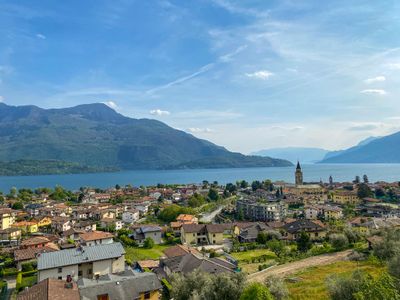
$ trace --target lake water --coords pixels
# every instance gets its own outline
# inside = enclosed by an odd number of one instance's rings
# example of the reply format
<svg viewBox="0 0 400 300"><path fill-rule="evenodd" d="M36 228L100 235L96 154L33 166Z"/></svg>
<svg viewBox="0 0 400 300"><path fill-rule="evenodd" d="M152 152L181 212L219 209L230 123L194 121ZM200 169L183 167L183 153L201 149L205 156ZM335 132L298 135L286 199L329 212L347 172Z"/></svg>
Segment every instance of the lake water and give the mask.
<svg viewBox="0 0 400 300"><path fill-rule="evenodd" d="M294 167L274 167L272 168L238 168L216 169L174 170L140 170L111 173L81 174L55 175L33 176L20 176L0 177L0 191L7 192L13 187L22 188L51 187L59 185L72 190L76 190L83 186L87 186L103 188L112 187L118 184L122 186L127 184L131 184L135 186L144 185L154 185L158 183L170 184L173 183L199 183L206 179L211 182L216 180L220 183L236 182L243 179L247 181L271 179L272 181L281 180L288 182L294 182ZM381 180L391 182L400 180L400 164L311 164L302 166L304 178L305 182L324 180L322 181L327 182L330 175L333 176L334 181L352 181L357 174L361 177L366 173L372 182Z"/></svg>

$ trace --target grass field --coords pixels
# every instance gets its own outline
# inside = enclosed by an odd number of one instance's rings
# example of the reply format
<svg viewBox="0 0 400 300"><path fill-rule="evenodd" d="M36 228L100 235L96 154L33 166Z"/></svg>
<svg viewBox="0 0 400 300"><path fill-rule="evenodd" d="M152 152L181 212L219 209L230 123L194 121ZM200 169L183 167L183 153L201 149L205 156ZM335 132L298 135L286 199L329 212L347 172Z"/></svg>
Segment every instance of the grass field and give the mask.
<svg viewBox="0 0 400 300"><path fill-rule="evenodd" d="M275 253L267 249L253 249L255 250L250 250L242 252L232 252L230 255L239 261L248 260L266 255L267 257L267 259L275 259L276 257Z"/></svg>
<svg viewBox="0 0 400 300"><path fill-rule="evenodd" d="M125 256L133 262L140 260L152 259L155 260L159 259L160 257L164 255L162 251L171 246L161 245L153 245L155 246L151 249L140 248L132 247L127 247L125 248L126 254Z"/></svg>
<svg viewBox="0 0 400 300"><path fill-rule="evenodd" d="M377 265L368 261L361 262L347 261L343 261L328 265L316 267L312 267L305 270L289 276L285 279L291 296L290 299L300 300L311 299L329 299L325 283L328 276L335 274L347 276L357 269L363 270L374 276L377 275L385 269L385 266ZM290 282L289 278L295 278L299 280L298 282Z"/></svg>

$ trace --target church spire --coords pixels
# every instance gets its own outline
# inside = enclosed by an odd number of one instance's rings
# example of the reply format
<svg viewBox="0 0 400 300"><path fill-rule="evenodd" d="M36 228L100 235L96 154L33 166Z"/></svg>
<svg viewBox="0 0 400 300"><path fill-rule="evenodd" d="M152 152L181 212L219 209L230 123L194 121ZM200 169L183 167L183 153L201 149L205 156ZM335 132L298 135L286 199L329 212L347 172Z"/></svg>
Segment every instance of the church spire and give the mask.
<svg viewBox="0 0 400 300"><path fill-rule="evenodd" d="M299 161L297 161L297 165L296 170L301 170L301 167Z"/></svg>

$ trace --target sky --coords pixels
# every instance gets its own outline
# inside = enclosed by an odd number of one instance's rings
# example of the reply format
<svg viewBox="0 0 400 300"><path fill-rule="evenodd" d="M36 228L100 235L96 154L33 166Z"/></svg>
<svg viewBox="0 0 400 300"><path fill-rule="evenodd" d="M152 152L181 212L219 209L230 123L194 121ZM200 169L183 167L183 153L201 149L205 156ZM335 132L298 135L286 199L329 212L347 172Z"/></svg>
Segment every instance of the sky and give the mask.
<svg viewBox="0 0 400 300"><path fill-rule="evenodd" d="M86 103L103 102L124 115L135 118L154 118L176 128L223 146L230 150L245 153L267 148L292 146L317 147L333 150L349 147L370 136L380 136L400 131L400 1L393 0L365 1L350 0L314 1L286 0L235 1L231 0L152 0L142 1L126 0L12 1L0 0L0 101L10 105L35 105L45 108L60 108Z"/></svg>

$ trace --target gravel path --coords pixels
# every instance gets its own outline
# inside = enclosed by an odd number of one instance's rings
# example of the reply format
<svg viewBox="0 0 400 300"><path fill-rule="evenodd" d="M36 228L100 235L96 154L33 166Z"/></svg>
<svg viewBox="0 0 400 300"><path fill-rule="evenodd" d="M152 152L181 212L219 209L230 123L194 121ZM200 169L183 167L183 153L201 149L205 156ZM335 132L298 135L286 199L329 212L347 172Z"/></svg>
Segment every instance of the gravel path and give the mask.
<svg viewBox="0 0 400 300"><path fill-rule="evenodd" d="M287 275L292 274L307 268L322 265L330 264L339 261L345 260L352 252L352 250L347 250L345 251L320 255L311 257L297 261L281 265L274 266L265 270L248 275L248 280L254 282L264 282L267 277L273 276L277 276L282 277Z"/></svg>

